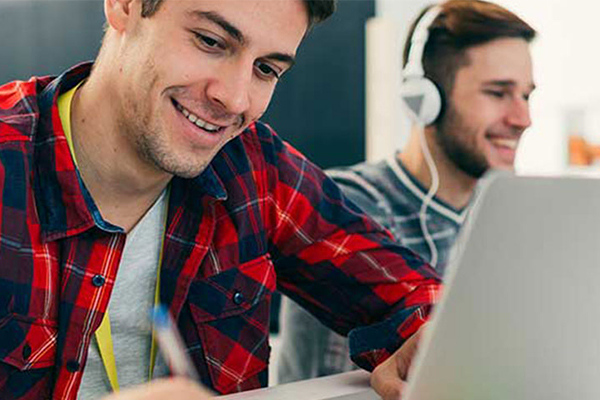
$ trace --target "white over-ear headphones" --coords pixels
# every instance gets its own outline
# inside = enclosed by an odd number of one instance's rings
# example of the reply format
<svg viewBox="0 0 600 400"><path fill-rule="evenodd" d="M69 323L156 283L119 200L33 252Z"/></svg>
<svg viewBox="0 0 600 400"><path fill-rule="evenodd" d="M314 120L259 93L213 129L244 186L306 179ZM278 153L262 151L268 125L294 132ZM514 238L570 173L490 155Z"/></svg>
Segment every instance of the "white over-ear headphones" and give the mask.
<svg viewBox="0 0 600 400"><path fill-rule="evenodd" d="M424 51L429 35L429 28L441 11L441 6L433 6L419 19L411 37L408 57L406 65L402 72L401 96L413 120L422 127L433 124L442 111L443 99L442 94L434 82L425 77L423 66L423 59Z"/></svg>

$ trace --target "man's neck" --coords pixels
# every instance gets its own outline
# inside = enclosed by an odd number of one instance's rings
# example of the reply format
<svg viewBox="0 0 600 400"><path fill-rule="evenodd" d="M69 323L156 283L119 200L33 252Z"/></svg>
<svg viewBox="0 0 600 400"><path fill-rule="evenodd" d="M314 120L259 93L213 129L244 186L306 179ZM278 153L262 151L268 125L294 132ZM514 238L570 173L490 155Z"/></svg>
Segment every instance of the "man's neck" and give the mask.
<svg viewBox="0 0 600 400"><path fill-rule="evenodd" d="M75 93L71 108L71 122L74 150L81 176L86 186L105 220L122 228L127 232L131 230L156 200L169 182L172 176L156 169L145 163L137 153L131 141L119 127L117 114L112 106L112 102L105 99L114 99L110 92L110 85L104 84L107 80L93 72L91 76Z"/></svg>
<svg viewBox="0 0 600 400"><path fill-rule="evenodd" d="M428 146L435 164L439 179L439 187L436 193L436 197L458 210L467 206L472 196L475 187L477 183L477 179L468 175L456 167L445 155L441 154L441 150L429 139ZM398 157L408 171L421 185L427 189L431 188L432 177L431 172L422 151L421 144L421 138L417 128L413 128L408 143Z"/></svg>

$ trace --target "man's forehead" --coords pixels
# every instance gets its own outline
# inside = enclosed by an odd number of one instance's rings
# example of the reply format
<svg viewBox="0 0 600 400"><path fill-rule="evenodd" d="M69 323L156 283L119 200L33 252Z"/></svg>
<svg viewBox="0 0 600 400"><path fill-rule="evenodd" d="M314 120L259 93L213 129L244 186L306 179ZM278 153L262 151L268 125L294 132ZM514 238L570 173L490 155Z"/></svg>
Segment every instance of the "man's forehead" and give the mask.
<svg viewBox="0 0 600 400"><path fill-rule="evenodd" d="M308 10L305 0L162 0L175 3L189 10L199 10L203 11L210 10L229 10L238 11L238 14L242 14L249 20L256 20L269 13L275 10L283 10L287 11L287 16L282 15L282 17L305 17L308 24Z"/></svg>
<svg viewBox="0 0 600 400"><path fill-rule="evenodd" d="M255 37L270 37L273 42L281 45L292 44L303 37L308 27L308 13L304 0L168 0L172 2L182 2L177 5L182 6L187 19L198 21L210 22L221 28L230 36L237 41L242 42L250 41Z"/></svg>
<svg viewBox="0 0 600 400"><path fill-rule="evenodd" d="M467 50L468 61L467 65L459 70L459 74L463 69L464 75L468 75L473 79L484 81L513 81L517 83L527 84L532 83L533 78L532 73L532 63L529 45L524 39L516 38L502 38L477 46L471 48Z"/></svg>

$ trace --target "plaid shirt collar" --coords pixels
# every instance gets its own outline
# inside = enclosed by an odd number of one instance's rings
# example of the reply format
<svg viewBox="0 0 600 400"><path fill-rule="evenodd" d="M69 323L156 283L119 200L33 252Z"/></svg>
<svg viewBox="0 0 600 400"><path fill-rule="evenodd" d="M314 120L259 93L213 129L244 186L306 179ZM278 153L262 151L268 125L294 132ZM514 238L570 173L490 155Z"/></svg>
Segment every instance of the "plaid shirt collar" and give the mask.
<svg viewBox="0 0 600 400"><path fill-rule="evenodd" d="M39 95L37 104L32 104L30 112L36 120L34 143L34 193L41 226L42 241L52 241L76 235L95 227L111 232L119 232L123 230L104 220L84 184L72 158L60 119L57 104L58 97L75 86L82 80L88 78L93 64L88 62L77 65L51 81L44 87ZM202 174L192 180L175 177L172 182L174 191L181 187L181 194L185 193L190 200L197 200L206 195L220 201L227 199L226 189L213 166L209 164ZM171 198L184 200L173 191Z"/></svg>

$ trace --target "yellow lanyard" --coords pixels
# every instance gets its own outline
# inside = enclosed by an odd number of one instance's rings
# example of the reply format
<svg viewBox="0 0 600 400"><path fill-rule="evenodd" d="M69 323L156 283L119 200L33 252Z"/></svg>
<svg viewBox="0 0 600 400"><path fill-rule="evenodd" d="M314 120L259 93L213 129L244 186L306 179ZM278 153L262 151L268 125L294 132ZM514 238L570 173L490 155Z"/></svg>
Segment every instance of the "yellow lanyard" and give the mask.
<svg viewBox="0 0 600 400"><path fill-rule="evenodd" d="M99 327L95 333L95 335L102 361L111 386L114 392L119 392L119 386L111 331L109 314L107 310ZM167 211L165 211L165 231L163 234L159 258L159 265L157 271L157 276L154 300L154 306L158 305L160 301L160 272L163 258L164 240L166 233L166 225ZM156 347L155 332L152 328L151 339L150 364L148 374L148 380L152 380L155 364L157 351ZM166 205L168 203L169 193L167 193Z"/></svg>
<svg viewBox="0 0 600 400"><path fill-rule="evenodd" d="M119 387L111 330L109 314L107 310L100 325L95 334L96 339L103 364L113 391L117 392ZM77 165L77 162L74 151L71 130L70 115L72 99L76 91L83 82L83 81L69 91L59 96L57 104L60 117L66 139L75 165ZM168 206L164 213L164 230L161 243L157 273L154 301L155 306L159 304L160 300L160 272L162 263L165 235L166 235ZM152 329L151 338L150 362L148 376L148 380L151 380L153 375L157 353L155 335L154 329ZM169 202L169 189L167 189L166 200L166 206Z"/></svg>

